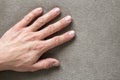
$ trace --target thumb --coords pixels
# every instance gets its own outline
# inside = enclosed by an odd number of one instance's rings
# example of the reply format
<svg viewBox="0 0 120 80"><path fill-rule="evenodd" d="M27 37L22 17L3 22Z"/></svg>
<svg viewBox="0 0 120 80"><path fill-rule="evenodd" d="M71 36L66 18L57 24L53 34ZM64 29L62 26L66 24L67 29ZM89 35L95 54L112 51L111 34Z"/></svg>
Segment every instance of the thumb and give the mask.
<svg viewBox="0 0 120 80"><path fill-rule="evenodd" d="M57 60L53 58L47 58L42 60L41 60L36 63L32 65L32 70L30 71L35 71L43 69L48 69L52 67L56 67L60 65L60 62Z"/></svg>

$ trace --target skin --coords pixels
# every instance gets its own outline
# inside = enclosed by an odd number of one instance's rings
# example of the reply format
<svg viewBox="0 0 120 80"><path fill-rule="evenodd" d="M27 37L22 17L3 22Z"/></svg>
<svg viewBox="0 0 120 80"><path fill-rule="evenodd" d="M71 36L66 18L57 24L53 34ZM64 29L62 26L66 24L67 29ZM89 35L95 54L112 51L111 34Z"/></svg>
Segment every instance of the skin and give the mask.
<svg viewBox="0 0 120 80"><path fill-rule="evenodd" d="M0 42L0 71L9 70L11 70L21 72L32 72L43 69L47 69L52 67L59 66L60 64L60 62L56 59L52 58L48 58L40 60L39 59L45 52L68 41L72 39L75 35L75 31L73 30L67 32L61 35L56 36L52 38L45 40L45 38L59 31L63 28L67 26L72 22L72 18L69 15L58 21L54 23L47 26L39 31L37 30L39 29L47 23L56 17L60 14L60 10L59 8L55 8L50 11L44 15L42 16L39 15L41 15L43 11L42 8L36 8L27 15L20 21L14 26L10 29L1 37ZM27 26L36 18L38 19L35 21L31 25ZM39 16L41 17L37 18L38 16Z"/></svg>

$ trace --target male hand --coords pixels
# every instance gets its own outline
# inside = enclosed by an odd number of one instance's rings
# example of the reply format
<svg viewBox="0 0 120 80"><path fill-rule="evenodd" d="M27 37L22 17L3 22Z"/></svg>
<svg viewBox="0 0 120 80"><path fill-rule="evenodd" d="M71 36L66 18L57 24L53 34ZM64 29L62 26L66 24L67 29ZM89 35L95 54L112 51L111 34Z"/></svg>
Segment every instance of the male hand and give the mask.
<svg viewBox="0 0 120 80"><path fill-rule="evenodd" d="M40 60L39 59L45 52L53 48L66 42L70 40L75 36L75 32L72 30L65 33L61 35L45 40L45 38L57 32L71 23L72 19L71 20L71 16L67 16L64 18L42 29L43 26L50 21L56 17L60 14L60 10L59 8L55 8L49 12L42 16L39 15L41 15L43 11L42 8L37 8L32 11L27 15L19 22L5 33L1 38L0 41L0 69L1 71L6 70L10 70L22 72L26 72L31 71L31 72L43 69L47 69L52 67L59 66L60 64L60 62L56 59L52 58L48 58ZM32 23L30 26L29 24L36 18L38 19ZM41 29L41 30L38 31L38 29ZM41 16L38 18L36 17Z"/></svg>

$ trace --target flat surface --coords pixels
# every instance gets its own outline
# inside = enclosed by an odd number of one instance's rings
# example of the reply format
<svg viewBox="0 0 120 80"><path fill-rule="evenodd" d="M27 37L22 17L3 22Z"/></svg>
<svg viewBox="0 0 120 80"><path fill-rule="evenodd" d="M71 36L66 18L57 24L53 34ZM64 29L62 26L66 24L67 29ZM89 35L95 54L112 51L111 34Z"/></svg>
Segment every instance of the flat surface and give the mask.
<svg viewBox="0 0 120 80"><path fill-rule="evenodd" d="M66 44L56 48L48 52L50 54L47 56L51 56L57 58L61 61L61 67L48 70L44 70L33 73L20 73L9 71L4 72L0 72L0 80L120 80L120 0L0 0L0 35L1 35L21 19L30 11L35 8L41 6L45 9L45 13L46 12L53 8L57 6L61 8L63 13L62 12L62 17L68 14L72 15L74 21L72 25L68 26L67 30L71 28L75 29L77 34L76 38L70 42ZM65 28L64 31L66 30Z"/></svg>

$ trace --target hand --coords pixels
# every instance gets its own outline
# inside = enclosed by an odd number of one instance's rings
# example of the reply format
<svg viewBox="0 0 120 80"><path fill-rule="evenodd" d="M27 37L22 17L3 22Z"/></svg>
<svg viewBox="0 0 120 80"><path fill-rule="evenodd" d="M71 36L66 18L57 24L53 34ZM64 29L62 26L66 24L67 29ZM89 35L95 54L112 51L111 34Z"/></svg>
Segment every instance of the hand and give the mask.
<svg viewBox="0 0 120 80"><path fill-rule="evenodd" d="M29 24L36 18L41 15L43 11L42 8L38 8L32 11L27 15L19 22L5 33L1 38L0 41L0 69L1 71L6 70L11 70L15 71L24 72L31 71L31 72L43 69L47 69L55 66L59 66L60 64L61 63L57 60L53 58L49 58L43 59L38 61L39 58L47 51L70 40L75 36L75 32L72 30L65 33L61 35L45 40L44 39L54 33L57 32L71 23L72 19L71 20L71 16L67 16L59 21L48 26L44 28L39 31L37 30L40 29L44 25L56 17L60 14L60 10L59 8L55 8L46 14L40 17L30 25Z"/></svg>

